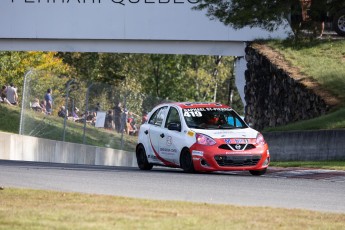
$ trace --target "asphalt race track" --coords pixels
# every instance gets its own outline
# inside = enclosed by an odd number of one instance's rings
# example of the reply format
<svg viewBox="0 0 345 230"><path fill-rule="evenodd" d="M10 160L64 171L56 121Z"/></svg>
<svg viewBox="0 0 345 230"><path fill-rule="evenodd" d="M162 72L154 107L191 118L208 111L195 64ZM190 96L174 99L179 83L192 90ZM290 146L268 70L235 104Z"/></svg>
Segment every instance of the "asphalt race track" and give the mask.
<svg viewBox="0 0 345 230"><path fill-rule="evenodd" d="M0 160L0 187L4 188L9 187L37 189L112 195L151 199L201 202L247 206L263 206L304 209L331 212L345 213L345 172L330 170L283 169L277 168L271 168L265 176L252 176L247 172L188 174L178 169L174 169L157 167L150 171L141 171L136 168L122 167L58 164L35 162L9 161Z"/></svg>

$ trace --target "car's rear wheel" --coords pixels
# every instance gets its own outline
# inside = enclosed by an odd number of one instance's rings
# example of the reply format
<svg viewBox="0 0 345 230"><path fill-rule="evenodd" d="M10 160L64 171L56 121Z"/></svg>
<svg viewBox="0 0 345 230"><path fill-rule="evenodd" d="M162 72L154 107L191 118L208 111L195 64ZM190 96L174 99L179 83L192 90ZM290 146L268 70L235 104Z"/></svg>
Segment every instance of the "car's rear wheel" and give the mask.
<svg viewBox="0 0 345 230"><path fill-rule="evenodd" d="M265 174L267 170L267 168L266 168L262 170L252 170L248 171L253 175L256 176L260 176Z"/></svg>
<svg viewBox="0 0 345 230"><path fill-rule="evenodd" d="M137 161L138 167L142 170L151 170L153 166L153 165L149 163L146 154L146 152L143 146L141 145L137 147L136 152Z"/></svg>
<svg viewBox="0 0 345 230"><path fill-rule="evenodd" d="M183 149L180 156L180 165L182 169L186 172L191 173L195 172L195 171L191 154L189 150L187 149Z"/></svg>
<svg viewBox="0 0 345 230"><path fill-rule="evenodd" d="M337 33L337 34L341 36L345 36L345 9L343 9L336 13L336 14L333 19L333 25L334 29Z"/></svg>

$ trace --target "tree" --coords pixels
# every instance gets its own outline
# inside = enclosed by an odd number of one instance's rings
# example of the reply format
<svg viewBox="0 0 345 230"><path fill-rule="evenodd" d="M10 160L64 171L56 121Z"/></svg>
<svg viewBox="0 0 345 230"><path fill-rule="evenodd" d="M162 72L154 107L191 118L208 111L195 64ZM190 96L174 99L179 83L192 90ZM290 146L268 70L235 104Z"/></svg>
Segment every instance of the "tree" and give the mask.
<svg viewBox="0 0 345 230"><path fill-rule="evenodd" d="M41 52L37 51L23 52L9 52L0 52L0 81L1 85L5 85L12 82L18 89L18 94L21 100L22 95L23 85L24 81L23 80L25 75L29 70L33 70L35 73L35 78L40 78L40 84L33 83L32 87L32 95L38 96L44 95L45 91L49 88L57 89L57 94L61 94L60 87L64 81L61 77L62 76L71 74L71 69L67 64L63 63L61 59L55 56L56 52ZM37 73L40 72L41 74Z"/></svg>
<svg viewBox="0 0 345 230"><path fill-rule="evenodd" d="M271 31L276 30L289 16L291 12L291 5L299 5L299 0L267 0L263 1L251 0L200 0L199 4L193 9L201 10L206 9L207 11L207 16L213 19L218 19L226 25L229 25L236 29L242 28L246 26L253 27L259 27Z"/></svg>
<svg viewBox="0 0 345 230"><path fill-rule="evenodd" d="M233 58L229 57L207 56L183 55L151 54L128 54L100 53L96 54L86 53L61 53L60 55L67 62L72 65L77 73L75 77L80 81L89 81L95 84L92 88L93 92L90 98L90 104L101 102L104 108L109 108L121 101L129 110L138 114L151 110L153 106L164 101L215 101L228 104L229 80L231 73ZM100 87L99 83L104 84Z"/></svg>
<svg viewBox="0 0 345 230"><path fill-rule="evenodd" d="M301 0L267 0L263 1L251 0L200 0L199 4L192 9L198 10L206 10L206 14L211 20L218 19L226 25L231 26L236 29L240 29L247 26L251 27L258 27L270 31L274 31L285 22L288 21L292 29L295 33L299 31L300 27L302 10L301 12ZM329 9L336 5L339 5L342 0L334 0L329 2L328 7ZM316 1L312 4L321 4L321 1Z"/></svg>

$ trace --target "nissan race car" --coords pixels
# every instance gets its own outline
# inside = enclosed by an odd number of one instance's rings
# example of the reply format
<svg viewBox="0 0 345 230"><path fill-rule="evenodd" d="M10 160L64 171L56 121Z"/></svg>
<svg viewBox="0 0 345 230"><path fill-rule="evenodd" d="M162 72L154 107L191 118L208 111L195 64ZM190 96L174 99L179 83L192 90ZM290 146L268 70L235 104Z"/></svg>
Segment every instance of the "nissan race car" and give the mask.
<svg viewBox="0 0 345 230"><path fill-rule="evenodd" d="M162 104L154 108L148 115L148 120L140 128L136 150L136 154L138 166L141 170L150 170L155 165L181 168L186 172L231 171L247 170L253 175L261 175L265 174L270 161L268 146L262 134L248 126L232 108L226 105L215 103L184 103L183 102Z"/></svg>

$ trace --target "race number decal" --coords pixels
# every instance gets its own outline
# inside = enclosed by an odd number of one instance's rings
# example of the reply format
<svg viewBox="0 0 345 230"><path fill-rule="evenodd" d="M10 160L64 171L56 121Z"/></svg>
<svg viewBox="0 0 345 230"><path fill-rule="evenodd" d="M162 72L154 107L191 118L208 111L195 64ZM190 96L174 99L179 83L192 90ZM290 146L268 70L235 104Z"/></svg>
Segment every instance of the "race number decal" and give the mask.
<svg viewBox="0 0 345 230"><path fill-rule="evenodd" d="M185 111L184 114L185 117L202 117L202 113L199 111Z"/></svg>

